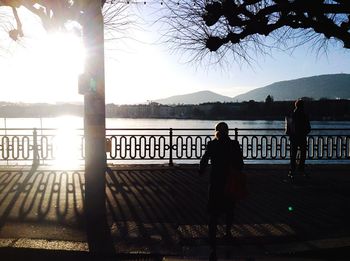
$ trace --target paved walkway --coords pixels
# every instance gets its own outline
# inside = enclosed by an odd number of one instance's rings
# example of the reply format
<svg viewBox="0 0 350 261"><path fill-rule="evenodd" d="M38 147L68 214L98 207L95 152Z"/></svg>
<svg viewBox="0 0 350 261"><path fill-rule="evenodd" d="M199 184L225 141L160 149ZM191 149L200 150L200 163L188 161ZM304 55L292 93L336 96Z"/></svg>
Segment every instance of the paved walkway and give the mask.
<svg viewBox="0 0 350 261"><path fill-rule="evenodd" d="M257 260L261 259L311 257L321 259L328 257L332 259L350 259L350 180L350 165L327 165L309 166L310 178L296 177L294 184L286 179L287 167L282 165L248 165L245 170L248 178L249 197L238 205L233 229L234 239L228 242L223 239L224 225L219 225L219 258L231 259L252 257ZM183 165L172 167L157 165L145 166L121 166L112 168L113 172L107 174L108 217L116 250L119 254L134 253L152 254L158 258L164 256L169 260L187 257L204 259L208 256L206 203L207 177L200 178L197 174L197 166ZM77 253L86 253L87 247L84 226L83 200L84 184L83 170L65 171L41 167L33 172L27 167L1 167L0 175L0 256L12 253L20 254L23 249L73 250ZM75 255L72 260L78 260Z"/></svg>

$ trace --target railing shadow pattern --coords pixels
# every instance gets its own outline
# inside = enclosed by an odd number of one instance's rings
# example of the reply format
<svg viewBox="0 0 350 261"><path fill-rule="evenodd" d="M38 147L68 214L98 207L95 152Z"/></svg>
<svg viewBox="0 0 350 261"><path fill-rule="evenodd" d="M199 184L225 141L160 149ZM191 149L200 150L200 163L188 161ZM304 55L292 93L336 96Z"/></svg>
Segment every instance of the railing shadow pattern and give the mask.
<svg viewBox="0 0 350 261"><path fill-rule="evenodd" d="M107 174L107 190L109 211L113 221L112 232L116 242L146 242L150 245L175 248L184 244L203 244L207 237L207 214L206 210L207 192L207 177L199 178L195 169L178 169L140 170L116 170ZM271 176L262 175L253 171L247 171L250 194L248 199L238 205L235 217L235 224L232 230L234 237L243 240L258 240L264 238L264 240L280 241L298 237L319 236L349 227L346 220L350 215L349 207L347 210L339 208L339 202L350 202L350 197L343 198L346 185L340 190L335 177L331 178L327 176L326 180L320 176L321 180L309 184L307 180L301 180L296 186L292 186L281 179L280 169ZM221 220L218 233L219 240L223 240L224 232L224 226ZM293 207L295 211L290 211L288 207Z"/></svg>
<svg viewBox="0 0 350 261"><path fill-rule="evenodd" d="M8 171L0 172L0 234L8 226L11 228L11 224L21 223L30 228L23 231L9 231L13 236L30 237L36 236L31 231L30 226L38 226L55 227L57 223L67 228L74 227L74 229L83 230L84 219L83 212L83 204L84 186L83 173L76 171L56 171L38 170L32 167L28 172L23 170L14 172ZM52 236L56 233L61 234L57 230ZM61 233L64 239L64 233Z"/></svg>
<svg viewBox="0 0 350 261"><path fill-rule="evenodd" d="M205 244L207 236L207 216L206 209L208 177L199 178L194 167L146 168L135 168L109 170L106 174L106 186L108 218L114 240L120 250L136 251L148 247L167 249L171 251L187 244ZM235 224L232 231L235 238L242 240L274 240L279 242L291 237L301 238L322 237L341 231L349 231L350 205L350 195L348 191L350 177L343 174L341 183L337 173L315 173L311 180L301 179L299 183L292 185L283 181L281 175L281 167L267 171L247 169L249 193L249 197L238 205L235 217ZM0 237L44 237L61 240L68 238L79 230L79 235L75 240L85 240L84 221L84 179L82 171L59 171L33 169L26 171L0 171ZM219 240L223 238L224 228L221 220L218 234ZM23 230L13 230L20 224ZM288 211L291 206L295 211Z"/></svg>

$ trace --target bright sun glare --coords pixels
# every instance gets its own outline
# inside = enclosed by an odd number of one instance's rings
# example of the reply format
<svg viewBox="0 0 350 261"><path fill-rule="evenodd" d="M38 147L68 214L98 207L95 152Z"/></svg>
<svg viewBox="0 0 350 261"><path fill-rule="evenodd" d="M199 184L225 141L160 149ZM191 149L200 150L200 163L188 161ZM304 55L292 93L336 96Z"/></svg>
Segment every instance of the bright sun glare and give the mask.
<svg viewBox="0 0 350 261"><path fill-rule="evenodd" d="M77 117L71 116L63 116L56 119L56 124L58 127L54 142L54 145L55 159L52 165L61 169L69 169L77 167L81 164L80 160L82 156L81 154L82 148L82 135L77 128Z"/></svg>
<svg viewBox="0 0 350 261"><path fill-rule="evenodd" d="M84 59L84 49L80 38L72 34L64 33L56 33L54 34L48 34L43 40L39 46L37 50L39 55L41 55L43 60L46 61L51 70L55 72L56 70L58 71L63 70L69 74L75 75L80 72L82 72Z"/></svg>
<svg viewBox="0 0 350 261"><path fill-rule="evenodd" d="M13 60L14 74L10 79L12 85L18 86L21 91L18 95L26 101L31 102L38 102L75 101L80 98L77 92L77 82L78 76L83 70L85 53L81 38L69 33L53 33L51 34L45 34L41 37L32 41L29 47L24 48L21 52L16 53Z"/></svg>

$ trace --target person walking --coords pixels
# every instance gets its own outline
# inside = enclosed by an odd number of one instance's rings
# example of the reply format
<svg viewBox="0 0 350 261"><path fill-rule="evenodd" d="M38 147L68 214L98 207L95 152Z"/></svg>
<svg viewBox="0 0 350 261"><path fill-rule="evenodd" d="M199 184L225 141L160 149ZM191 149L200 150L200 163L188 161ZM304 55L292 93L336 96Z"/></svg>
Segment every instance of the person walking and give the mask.
<svg viewBox="0 0 350 261"><path fill-rule="evenodd" d="M290 143L290 166L289 175L292 179L295 175L297 168L301 173L305 174L305 166L307 143L307 135L311 130L310 122L308 116L304 110L304 104L303 100L299 99L295 101L295 109L291 114L290 119L289 128L287 128L287 134L289 135ZM300 157L299 162L297 167L297 157L298 149L300 152Z"/></svg>
<svg viewBox="0 0 350 261"><path fill-rule="evenodd" d="M243 166L243 158L239 143L235 140L231 140L229 136L229 130L228 125L224 122L219 122L215 128L215 139L209 141L206 147L206 150L200 161L199 175L203 175L210 159L211 163L211 168L209 180L208 203L208 208L209 220L208 224L209 236L209 242L211 250L209 260L216 260L216 234L218 218L222 214L226 214L226 237L232 237L231 230L233 219L235 204L235 199L226 195L225 192L225 186L227 182L228 176L233 169L238 172L242 170Z"/></svg>

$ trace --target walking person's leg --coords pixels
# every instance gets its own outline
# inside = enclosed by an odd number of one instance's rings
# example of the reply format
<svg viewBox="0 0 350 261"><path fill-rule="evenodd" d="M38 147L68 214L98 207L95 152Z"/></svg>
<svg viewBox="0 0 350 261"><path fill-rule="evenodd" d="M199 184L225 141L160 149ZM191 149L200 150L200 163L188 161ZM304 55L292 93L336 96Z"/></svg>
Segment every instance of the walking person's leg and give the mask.
<svg viewBox="0 0 350 261"><path fill-rule="evenodd" d="M233 236L231 232L232 227L233 223L234 215L234 206L233 204L232 208L229 209L226 213L226 226L225 237L228 238L232 238Z"/></svg>
<svg viewBox="0 0 350 261"><path fill-rule="evenodd" d="M218 217L217 213L210 213L209 218L209 224L208 228L209 232L209 239L210 251L211 251L209 259L211 260L209 261L214 261L217 259L216 252L216 237L217 225Z"/></svg>
<svg viewBox="0 0 350 261"><path fill-rule="evenodd" d="M290 171L289 173L292 177L295 173L296 167L296 159L298 148L296 141L294 139L290 139Z"/></svg>
<svg viewBox="0 0 350 261"><path fill-rule="evenodd" d="M306 139L302 139L304 140L300 141L299 148L300 146L300 159L298 169L299 171L304 172L305 170L306 151L307 147L307 143Z"/></svg>

